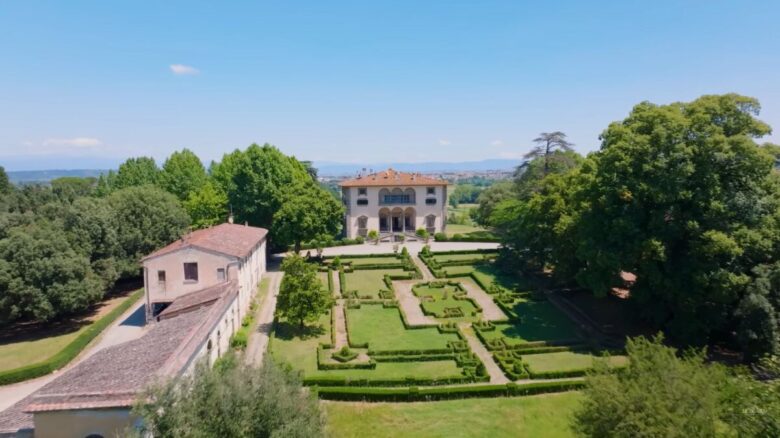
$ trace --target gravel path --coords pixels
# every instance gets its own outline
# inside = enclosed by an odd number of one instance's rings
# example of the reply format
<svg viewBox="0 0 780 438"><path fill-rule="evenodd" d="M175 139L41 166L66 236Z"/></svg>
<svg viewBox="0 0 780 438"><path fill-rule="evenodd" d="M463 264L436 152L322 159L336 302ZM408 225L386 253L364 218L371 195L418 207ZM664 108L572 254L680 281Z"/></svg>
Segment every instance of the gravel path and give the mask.
<svg viewBox="0 0 780 438"><path fill-rule="evenodd" d="M498 321L505 320L508 318L501 309L495 302L490 295L484 291L475 283L469 278L457 278L453 280L461 283L466 291L468 296L474 299L483 309L483 319L490 321Z"/></svg>
<svg viewBox="0 0 780 438"><path fill-rule="evenodd" d="M425 315L422 311L419 300L412 292L413 285L420 282L420 280L413 280L411 281L394 281L393 285L401 310L405 313L408 323L413 326L420 325L438 325L437 321Z"/></svg>
<svg viewBox="0 0 780 438"><path fill-rule="evenodd" d="M419 257L416 253L415 255L411 256L413 261L418 268L422 274L423 279L421 281L426 282L437 280L436 279L425 264Z"/></svg>
<svg viewBox="0 0 780 438"><path fill-rule="evenodd" d="M345 346L348 346L348 340L346 324L345 311L343 300L339 299L333 309L335 313L335 349L338 350Z"/></svg>
<svg viewBox="0 0 780 438"><path fill-rule="evenodd" d="M332 279L333 289L332 293L334 297L339 298L341 297L340 276L338 271L333 271L329 270L328 275L330 275Z"/></svg>
<svg viewBox="0 0 780 438"><path fill-rule="evenodd" d="M273 271L269 270L266 274L270 279L269 289L258 309L257 314L257 318L258 324L256 330L250 335L246 352L246 358L247 362L254 365L261 365L267 348L271 330L273 326L274 315L281 281L283 274L281 271Z"/></svg>
<svg viewBox="0 0 780 438"><path fill-rule="evenodd" d="M466 339L470 348L484 364L489 375L491 384L501 384L508 383L509 379L504 374L498 365L494 360L491 353L487 350L474 333L469 323L460 323L459 327Z"/></svg>

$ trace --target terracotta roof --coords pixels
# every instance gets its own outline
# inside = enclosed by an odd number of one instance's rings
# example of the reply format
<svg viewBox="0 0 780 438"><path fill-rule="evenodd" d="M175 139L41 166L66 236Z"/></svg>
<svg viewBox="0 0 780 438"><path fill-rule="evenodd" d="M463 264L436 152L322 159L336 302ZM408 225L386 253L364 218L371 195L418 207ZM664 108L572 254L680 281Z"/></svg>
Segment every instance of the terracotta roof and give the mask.
<svg viewBox="0 0 780 438"><path fill-rule="evenodd" d="M198 307L211 305L223 295L232 287L236 287L237 283L234 281L227 281L217 285L182 295L178 297L162 312L158 316L159 320L169 319L182 313L193 310Z"/></svg>
<svg viewBox="0 0 780 438"><path fill-rule="evenodd" d="M189 247L194 247L224 254L235 257L244 257L249 255L254 248L266 238L267 230L263 228L228 223L224 223L216 226L191 232L175 242L148 255L141 260L145 260Z"/></svg>
<svg viewBox="0 0 780 438"><path fill-rule="evenodd" d="M400 172L389 168L387 170L362 176L352 179L342 181L339 185L343 187L391 186L445 186L449 184L446 181L422 175L418 173L412 173Z"/></svg>

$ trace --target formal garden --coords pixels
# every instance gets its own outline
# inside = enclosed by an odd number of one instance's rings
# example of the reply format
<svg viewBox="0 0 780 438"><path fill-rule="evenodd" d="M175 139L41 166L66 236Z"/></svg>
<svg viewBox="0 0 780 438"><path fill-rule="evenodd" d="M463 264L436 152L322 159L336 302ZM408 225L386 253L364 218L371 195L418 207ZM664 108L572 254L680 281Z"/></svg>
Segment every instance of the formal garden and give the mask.
<svg viewBox="0 0 780 438"><path fill-rule="evenodd" d="M582 377L602 355L609 366L624 366L627 359L618 351L610 351L589 338L528 279L505 276L495 265L497 250L476 250L435 253L425 247L415 258L404 248L398 253L326 257L308 261L315 264L319 281L332 297L332 305L319 319L300 326L280 317L276 320L270 347L272 358L302 373L303 384L317 388L320 398L336 400L425 400L457 398L469 395L487 396L555 392L579 388L582 384Z"/></svg>

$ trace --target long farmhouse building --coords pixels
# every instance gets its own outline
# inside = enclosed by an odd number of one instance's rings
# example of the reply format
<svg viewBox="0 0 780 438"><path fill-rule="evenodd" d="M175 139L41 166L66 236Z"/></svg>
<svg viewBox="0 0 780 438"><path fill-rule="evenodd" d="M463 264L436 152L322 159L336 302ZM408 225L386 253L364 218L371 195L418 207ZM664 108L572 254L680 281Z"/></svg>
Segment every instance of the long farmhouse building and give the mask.
<svg viewBox="0 0 780 438"><path fill-rule="evenodd" d="M143 335L134 340L100 350L6 410L0 413L0 437L110 437L122 435L128 427L142 429L143 425L131 414L131 407L144 387L156 379L164 379L187 373L201 359L212 363L228 350L230 338L240 326L240 322L265 271L266 229L226 223L207 229L196 231L144 258L145 300L148 322Z"/></svg>
<svg viewBox="0 0 780 438"><path fill-rule="evenodd" d="M416 173L399 172L391 168L384 171L362 175L341 182L342 198L346 210L344 230L347 238L366 237L371 230L377 231L381 240L392 240L402 234L407 238L414 238L416 230L422 228L432 234L445 231L446 226L447 198L448 182Z"/></svg>

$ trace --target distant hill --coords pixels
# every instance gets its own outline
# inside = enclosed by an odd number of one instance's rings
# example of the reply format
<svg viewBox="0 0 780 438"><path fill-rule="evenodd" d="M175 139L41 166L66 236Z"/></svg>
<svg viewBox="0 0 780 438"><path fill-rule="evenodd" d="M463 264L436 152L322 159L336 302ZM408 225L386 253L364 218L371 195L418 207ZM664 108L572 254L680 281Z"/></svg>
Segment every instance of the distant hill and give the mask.
<svg viewBox="0 0 780 438"><path fill-rule="evenodd" d="M7 173L11 182L15 184L26 183L34 183L36 182L45 183L60 177L97 177L104 173L108 173L108 170L94 169L54 169L52 170L41 170L19 171L8 171Z"/></svg>
<svg viewBox="0 0 780 438"><path fill-rule="evenodd" d="M314 162L313 164L318 170L319 176L337 176L352 175L360 171L364 168L378 171L390 168L402 171L414 171L426 173L441 172L466 171L511 170L520 164L522 160L502 159L488 159L480 161L448 162L393 163L357 163Z"/></svg>

